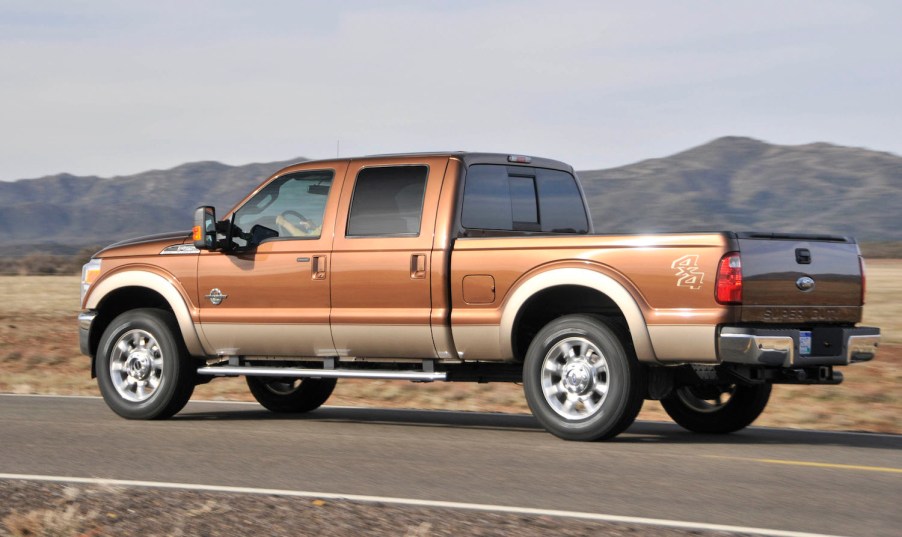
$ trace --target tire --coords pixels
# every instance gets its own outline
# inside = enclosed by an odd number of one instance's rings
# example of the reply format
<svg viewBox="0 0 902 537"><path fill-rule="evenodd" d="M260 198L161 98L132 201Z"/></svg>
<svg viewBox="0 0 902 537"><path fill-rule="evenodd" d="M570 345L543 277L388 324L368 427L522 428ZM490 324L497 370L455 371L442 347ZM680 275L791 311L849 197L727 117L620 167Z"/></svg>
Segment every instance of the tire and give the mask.
<svg viewBox="0 0 902 537"><path fill-rule="evenodd" d="M315 378L291 379L256 377L248 376L246 380L252 394L259 403L270 411L278 413L304 413L314 410L324 404L332 393L336 385L336 379Z"/></svg>
<svg viewBox="0 0 902 537"><path fill-rule="evenodd" d="M612 438L627 429L634 421L644 401L642 386L642 369L632 352L613 329L595 318L584 315L568 315L554 320L540 330L529 346L524 365L524 392L532 413L547 431L565 440L590 441Z"/></svg>
<svg viewBox="0 0 902 537"><path fill-rule="evenodd" d="M725 434L741 430L755 421L766 407L771 393L772 384L766 383L749 385L735 384L727 387L705 386L685 386L674 389L672 393L661 400L661 404L670 417L678 424L687 430L699 433ZM729 399L723 400L723 395L729 395Z"/></svg>
<svg viewBox="0 0 902 537"><path fill-rule="evenodd" d="M106 403L116 414L129 419L166 419L180 411L188 402L195 386L196 368L184 345L173 313L157 309L136 309L124 313L116 317L105 330L101 338L96 359L96 371L99 388Z"/></svg>

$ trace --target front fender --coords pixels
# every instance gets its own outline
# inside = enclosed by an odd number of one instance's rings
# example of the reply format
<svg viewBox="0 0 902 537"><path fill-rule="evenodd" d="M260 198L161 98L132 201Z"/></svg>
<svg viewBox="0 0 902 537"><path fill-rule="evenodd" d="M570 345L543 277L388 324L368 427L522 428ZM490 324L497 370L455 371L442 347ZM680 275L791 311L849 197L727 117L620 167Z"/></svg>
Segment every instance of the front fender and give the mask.
<svg viewBox="0 0 902 537"><path fill-rule="evenodd" d="M85 309L97 309L104 298L114 291L127 287L140 287L149 289L156 292L164 298L175 315L185 344L190 354L201 357L205 354L196 330L186 298L173 277L169 277L144 269L140 270L128 269L106 275L92 286L84 304Z"/></svg>

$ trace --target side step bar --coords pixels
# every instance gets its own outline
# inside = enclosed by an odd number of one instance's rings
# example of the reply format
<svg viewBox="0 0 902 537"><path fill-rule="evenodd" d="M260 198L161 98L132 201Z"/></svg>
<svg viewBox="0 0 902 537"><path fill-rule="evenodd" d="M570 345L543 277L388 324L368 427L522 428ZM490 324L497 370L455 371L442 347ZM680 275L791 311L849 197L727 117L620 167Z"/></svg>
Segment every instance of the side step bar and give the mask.
<svg viewBox="0 0 902 537"><path fill-rule="evenodd" d="M418 381L423 382L443 381L447 380L447 372L406 371L367 370L345 369L320 369L263 367L245 366L214 366L212 367L202 367L197 370L197 374L213 376L234 376L239 375L269 377L296 378L312 377L319 378L351 378Z"/></svg>

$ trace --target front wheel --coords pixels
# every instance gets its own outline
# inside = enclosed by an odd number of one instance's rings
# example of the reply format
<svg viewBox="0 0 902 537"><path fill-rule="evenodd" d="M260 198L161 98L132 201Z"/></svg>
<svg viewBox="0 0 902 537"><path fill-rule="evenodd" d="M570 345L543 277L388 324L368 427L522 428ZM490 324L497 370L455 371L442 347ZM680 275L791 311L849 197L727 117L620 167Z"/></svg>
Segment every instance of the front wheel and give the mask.
<svg viewBox="0 0 902 537"><path fill-rule="evenodd" d="M174 316L169 312L156 309L136 309L124 313L115 318L104 331L99 344L96 360L96 370L99 388L105 401L112 410L121 416L130 419L164 419L172 416L186 405L194 389L196 369L180 337L180 333Z"/></svg>
<svg viewBox="0 0 902 537"><path fill-rule="evenodd" d="M326 402L334 390L337 380L333 378L312 378L296 379L266 378L247 376L246 380L251 393L260 404L272 412L281 413L302 413L314 410Z"/></svg>
<svg viewBox="0 0 902 537"><path fill-rule="evenodd" d="M633 423L643 403L640 365L612 328L592 317L584 315L570 315L556 319L541 329L529 346L524 365L524 390L530 410L546 430L563 439L589 441L611 438L622 432Z"/></svg>
<svg viewBox="0 0 902 537"><path fill-rule="evenodd" d="M764 383L751 385L735 384L727 386L683 386L677 388L661 401L662 406L671 418L682 427L693 432L721 434L735 432L748 426L758 418L768 403L772 388L771 384Z"/></svg>

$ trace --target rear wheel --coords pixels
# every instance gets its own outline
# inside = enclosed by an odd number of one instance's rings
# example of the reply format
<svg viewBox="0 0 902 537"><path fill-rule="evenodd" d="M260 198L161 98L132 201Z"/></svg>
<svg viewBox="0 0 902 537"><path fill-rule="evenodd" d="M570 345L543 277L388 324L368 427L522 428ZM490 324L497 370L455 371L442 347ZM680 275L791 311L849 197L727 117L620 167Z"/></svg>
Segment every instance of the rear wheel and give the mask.
<svg viewBox="0 0 902 537"><path fill-rule="evenodd" d="M332 393L336 385L336 379L314 378L305 378L301 379L254 377L247 376L246 380L251 392L256 400L268 410L279 413L302 413L314 410L326 402Z"/></svg>
<svg viewBox="0 0 902 537"><path fill-rule="evenodd" d="M181 339L176 321L171 312L155 309L137 309L120 314L110 323L101 338L96 359L96 369L99 388L105 401L112 410L121 416L131 419L164 419L170 417L183 408L190 398L195 385L196 368Z"/></svg>
<svg viewBox="0 0 902 537"><path fill-rule="evenodd" d="M730 433L745 428L757 419L768 403L772 388L770 384L734 384L727 386L706 385L698 386L684 386L674 389L672 393L662 399L661 403L665 410L676 423L688 430L701 433Z"/></svg>
<svg viewBox="0 0 902 537"><path fill-rule="evenodd" d="M612 438L632 424L643 403L640 365L612 328L592 317L584 315L570 315L556 319L540 330L530 345L524 365L524 391L531 411L546 430L563 439L588 441Z"/></svg>

